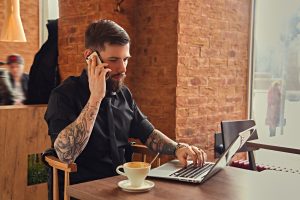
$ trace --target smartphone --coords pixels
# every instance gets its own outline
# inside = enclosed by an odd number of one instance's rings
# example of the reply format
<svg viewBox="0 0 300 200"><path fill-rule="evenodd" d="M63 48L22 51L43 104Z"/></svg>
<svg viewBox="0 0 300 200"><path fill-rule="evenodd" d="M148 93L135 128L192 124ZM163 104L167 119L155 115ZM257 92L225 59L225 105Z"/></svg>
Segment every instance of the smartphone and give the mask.
<svg viewBox="0 0 300 200"><path fill-rule="evenodd" d="M89 55L86 59L87 64L88 62L88 61L92 59L94 55L95 57L96 55L96 63L97 61L96 65L103 63L99 57L98 53L95 51ZM106 75L106 81L109 77L110 75L108 72ZM103 68L109 68L107 66Z"/></svg>
<svg viewBox="0 0 300 200"><path fill-rule="evenodd" d="M92 60L93 56L96 56L96 61L97 61L96 65L103 63L102 62L99 57L97 53L97 52L94 51L93 53L89 55L86 59L87 64L89 60Z"/></svg>

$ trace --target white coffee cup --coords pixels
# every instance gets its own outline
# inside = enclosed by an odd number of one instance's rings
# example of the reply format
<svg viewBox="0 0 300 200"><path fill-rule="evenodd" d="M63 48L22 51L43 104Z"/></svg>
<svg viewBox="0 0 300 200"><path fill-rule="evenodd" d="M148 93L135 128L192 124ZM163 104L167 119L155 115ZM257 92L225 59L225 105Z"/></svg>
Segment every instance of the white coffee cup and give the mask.
<svg viewBox="0 0 300 200"><path fill-rule="evenodd" d="M117 167L116 170L117 173L124 176L127 176L132 187L139 187L142 185L150 170L151 166L149 163L143 162L128 162L124 164ZM124 170L124 172L122 172L118 169L120 169L123 168Z"/></svg>

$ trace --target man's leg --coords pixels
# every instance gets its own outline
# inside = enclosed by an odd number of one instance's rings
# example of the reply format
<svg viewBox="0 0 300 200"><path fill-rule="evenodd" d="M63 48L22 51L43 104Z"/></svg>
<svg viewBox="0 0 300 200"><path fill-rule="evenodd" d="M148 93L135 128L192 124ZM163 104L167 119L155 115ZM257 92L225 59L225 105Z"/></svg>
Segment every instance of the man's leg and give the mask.
<svg viewBox="0 0 300 200"><path fill-rule="evenodd" d="M276 127L272 127L270 126L269 128L270 136L273 137L276 135Z"/></svg>

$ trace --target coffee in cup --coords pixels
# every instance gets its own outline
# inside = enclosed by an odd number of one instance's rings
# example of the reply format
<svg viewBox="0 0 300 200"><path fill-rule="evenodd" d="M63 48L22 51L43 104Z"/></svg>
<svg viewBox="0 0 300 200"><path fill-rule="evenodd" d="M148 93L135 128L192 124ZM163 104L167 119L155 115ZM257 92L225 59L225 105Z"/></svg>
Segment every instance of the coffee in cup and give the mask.
<svg viewBox="0 0 300 200"><path fill-rule="evenodd" d="M124 164L117 167L116 170L117 173L124 176L127 176L132 187L139 187L142 185L150 170L151 166L149 163L143 162L128 162ZM122 172L118 169L120 169L123 168L124 172Z"/></svg>

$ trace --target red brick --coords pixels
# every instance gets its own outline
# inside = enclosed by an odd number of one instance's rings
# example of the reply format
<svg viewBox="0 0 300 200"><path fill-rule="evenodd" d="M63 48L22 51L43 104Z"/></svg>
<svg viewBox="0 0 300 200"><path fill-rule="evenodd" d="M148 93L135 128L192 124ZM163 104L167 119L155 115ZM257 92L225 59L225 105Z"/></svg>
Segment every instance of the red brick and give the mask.
<svg viewBox="0 0 300 200"><path fill-rule="evenodd" d="M183 107L188 106L188 100L186 96L177 96L176 101L176 107L179 108Z"/></svg>
<svg viewBox="0 0 300 200"><path fill-rule="evenodd" d="M203 86L204 87L200 87L200 91L199 95L202 96L217 96L218 94L218 90L220 90L216 87L210 87L212 86L207 87Z"/></svg>
<svg viewBox="0 0 300 200"><path fill-rule="evenodd" d="M205 58L212 57L218 57L219 54L220 56L220 50L216 48L209 48L203 47L201 50L201 57Z"/></svg>
<svg viewBox="0 0 300 200"><path fill-rule="evenodd" d="M189 97L188 100L188 104L191 106L200 105L204 103L205 103L205 99L201 97Z"/></svg>
<svg viewBox="0 0 300 200"><path fill-rule="evenodd" d="M203 58L201 57L199 58L200 62L200 66L198 67L209 67L209 59L207 58Z"/></svg>

